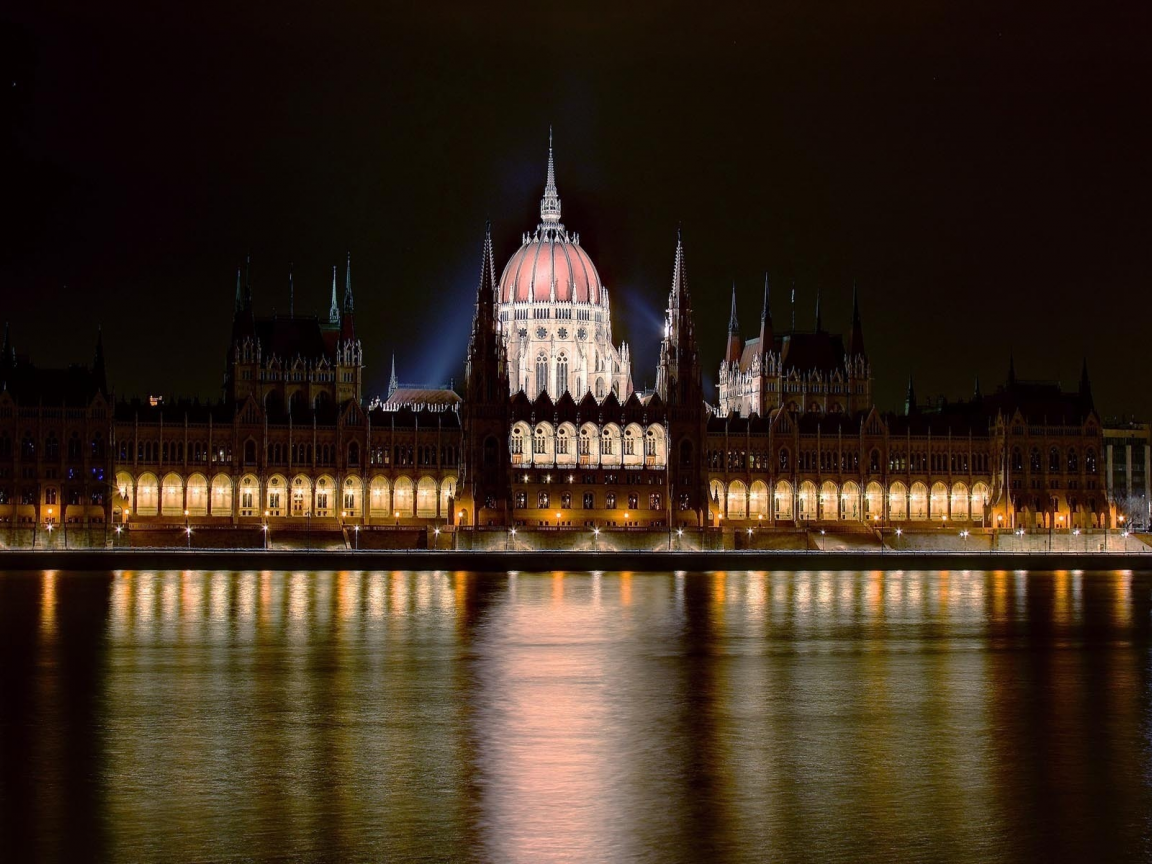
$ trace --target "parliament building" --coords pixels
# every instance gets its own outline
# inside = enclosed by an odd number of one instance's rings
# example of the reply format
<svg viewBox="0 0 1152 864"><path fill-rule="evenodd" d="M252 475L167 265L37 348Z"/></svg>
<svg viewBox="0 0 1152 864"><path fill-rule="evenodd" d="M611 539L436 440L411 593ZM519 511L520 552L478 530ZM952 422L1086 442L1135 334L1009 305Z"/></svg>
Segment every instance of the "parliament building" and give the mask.
<svg viewBox="0 0 1152 864"><path fill-rule="evenodd" d="M399 387L394 374L383 400L364 393L365 351L355 318L350 258L339 293L335 268L328 316L257 315L249 281L239 270L220 398L210 401L121 398L109 387L101 338L92 365L43 370L15 349L6 327L0 366L0 525L46 533L84 530L109 537L170 530L211 537L291 531L338 532L363 544L428 543L433 534L538 529L699 531L819 528L846 531L920 526L1012 529L1114 527L1105 481L1103 426L1095 410L1086 363L1076 389L1018 378L1011 361L1004 384L957 401L920 404L910 379L903 411L877 409L860 305L855 289L848 334L826 332L818 307L812 331L776 327L766 281L757 331L741 334L734 293L714 405L704 394L697 326L682 240L670 249L671 277L653 390L636 390L628 344L613 342L609 291L578 235L563 226L551 144L539 222L499 272L490 231L483 238L471 336L462 350L462 390Z"/></svg>

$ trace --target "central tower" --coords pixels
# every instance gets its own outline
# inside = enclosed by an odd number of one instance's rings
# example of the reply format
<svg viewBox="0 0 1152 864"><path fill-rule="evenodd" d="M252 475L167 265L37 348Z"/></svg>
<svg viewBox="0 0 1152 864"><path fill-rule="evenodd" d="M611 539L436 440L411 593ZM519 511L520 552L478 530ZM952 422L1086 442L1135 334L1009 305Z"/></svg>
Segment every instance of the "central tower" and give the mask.
<svg viewBox="0 0 1152 864"><path fill-rule="evenodd" d="M554 401L567 391L578 401L589 392L599 401L613 391L622 403L633 391L628 345L613 345L608 291L576 233L569 233L561 222L561 202L556 185L550 130L546 183L540 206L541 221L534 232L523 235L521 247L508 262L500 279L498 316L507 338L510 392L524 391L531 399L546 391Z"/></svg>

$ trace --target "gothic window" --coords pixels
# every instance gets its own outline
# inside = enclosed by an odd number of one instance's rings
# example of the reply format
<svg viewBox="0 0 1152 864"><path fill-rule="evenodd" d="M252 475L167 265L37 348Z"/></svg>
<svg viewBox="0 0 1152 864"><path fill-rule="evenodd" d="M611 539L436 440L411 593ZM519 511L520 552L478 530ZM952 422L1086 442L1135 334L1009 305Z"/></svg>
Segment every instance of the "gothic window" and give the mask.
<svg viewBox="0 0 1152 864"><path fill-rule="evenodd" d="M77 461L81 459L81 444L78 433L73 432L68 442L68 459L71 461Z"/></svg>
<svg viewBox="0 0 1152 864"><path fill-rule="evenodd" d="M1054 446L1050 448L1049 459L1049 472L1060 472L1060 456L1058 448Z"/></svg>
<svg viewBox="0 0 1152 864"><path fill-rule="evenodd" d="M536 430L533 441L533 454L542 454L546 453L546 437L543 427L538 427Z"/></svg>
<svg viewBox="0 0 1152 864"><path fill-rule="evenodd" d="M1067 472L1074 473L1078 471L1078 456L1075 448L1069 448L1067 454Z"/></svg>
<svg viewBox="0 0 1152 864"><path fill-rule="evenodd" d="M546 389L548 374L548 362L545 353L540 353L536 360L536 389L537 395Z"/></svg>
<svg viewBox="0 0 1152 864"><path fill-rule="evenodd" d="M46 440L45 453L45 458L50 461L56 461L59 457L59 442L55 435L50 433Z"/></svg>
<svg viewBox="0 0 1152 864"><path fill-rule="evenodd" d="M1039 449L1033 446L1030 451L1030 458L1029 462L1031 472L1041 472L1041 459Z"/></svg>
<svg viewBox="0 0 1152 864"><path fill-rule="evenodd" d="M512 433L511 446L511 453L514 455L523 455L523 437L522 430L518 429L514 429Z"/></svg>
<svg viewBox="0 0 1152 864"><path fill-rule="evenodd" d="M788 448L782 448L779 452L779 461L780 471L785 472L790 471L790 454Z"/></svg>
<svg viewBox="0 0 1152 864"><path fill-rule="evenodd" d="M1094 449L1090 448L1085 452L1085 471L1090 474L1095 474L1097 470L1096 457Z"/></svg>
<svg viewBox="0 0 1152 864"><path fill-rule="evenodd" d="M350 442L348 450L348 464L351 466L359 466L359 446L357 442Z"/></svg>
<svg viewBox="0 0 1152 864"><path fill-rule="evenodd" d="M557 364L556 383L556 393L558 397L569 389L568 382L568 377L569 369L568 360L565 354L561 353L558 358Z"/></svg>
<svg viewBox="0 0 1152 864"><path fill-rule="evenodd" d="M873 449L870 454L869 463L869 469L870 473L878 473L880 470L880 455L879 450Z"/></svg>

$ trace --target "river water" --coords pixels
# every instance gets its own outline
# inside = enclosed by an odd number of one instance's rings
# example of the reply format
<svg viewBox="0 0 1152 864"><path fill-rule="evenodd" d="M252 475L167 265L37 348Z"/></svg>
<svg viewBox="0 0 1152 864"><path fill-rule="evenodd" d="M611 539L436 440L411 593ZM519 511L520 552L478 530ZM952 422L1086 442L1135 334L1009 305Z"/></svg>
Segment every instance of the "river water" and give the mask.
<svg viewBox="0 0 1152 864"><path fill-rule="evenodd" d="M476 574L449 572L140 572L0 574L0 854L5 860L659 862L722 861L1137 861L1152 858L1151 576L1137 573L970 571Z"/></svg>

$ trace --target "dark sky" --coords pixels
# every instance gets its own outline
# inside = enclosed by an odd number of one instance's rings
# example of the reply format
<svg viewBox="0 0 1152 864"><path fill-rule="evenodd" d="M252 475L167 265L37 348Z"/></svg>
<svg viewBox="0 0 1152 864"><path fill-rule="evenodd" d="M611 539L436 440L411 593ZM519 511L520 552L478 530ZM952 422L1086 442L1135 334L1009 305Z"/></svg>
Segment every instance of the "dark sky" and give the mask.
<svg viewBox="0 0 1152 864"><path fill-rule="evenodd" d="M42 366L89 359L99 321L118 392L218 396L230 324L235 268L250 252L257 309L286 311L288 262L295 263L297 309L327 309L331 265L352 252L358 331L364 340L371 394L383 391L393 351L403 382L443 382L460 372L474 296L484 220L491 217L500 268L538 219L549 124L555 127L557 174L567 227L578 231L612 293L616 336L631 341L636 385L651 384L678 223L682 225L708 380L713 381L725 338L730 286L736 280L745 334L757 331L764 270L773 281L776 326L787 325L790 281L797 283L797 325L810 328L818 288L828 328L846 327L855 277L881 406L895 407L912 370L920 396L967 396L978 374L986 391L1003 379L1011 350L1020 376L1075 382L1086 353L1100 411L1152 416L1149 374L1150 18L1146 5L916 2L635 5L517 3L503 11L487 3L201 4L196 12L167 10L184 4L15 4L0 15L2 86L0 297L17 345Z"/></svg>

